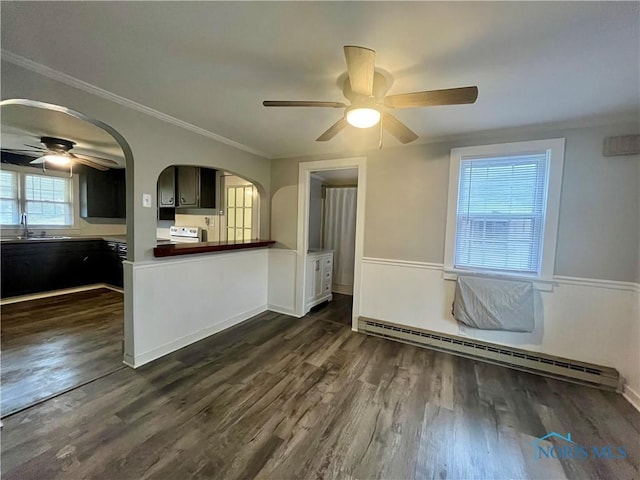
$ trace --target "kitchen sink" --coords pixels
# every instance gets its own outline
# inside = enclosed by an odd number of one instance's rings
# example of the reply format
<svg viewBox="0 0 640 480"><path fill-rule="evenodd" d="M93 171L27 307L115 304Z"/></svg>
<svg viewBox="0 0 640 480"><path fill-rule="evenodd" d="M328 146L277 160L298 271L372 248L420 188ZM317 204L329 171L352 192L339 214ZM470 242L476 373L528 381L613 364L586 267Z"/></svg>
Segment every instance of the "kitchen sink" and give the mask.
<svg viewBox="0 0 640 480"><path fill-rule="evenodd" d="M66 236L39 236L37 237L29 237L25 239L28 240L44 240L63 239L69 239L72 237ZM18 237L19 239L23 239L24 238Z"/></svg>

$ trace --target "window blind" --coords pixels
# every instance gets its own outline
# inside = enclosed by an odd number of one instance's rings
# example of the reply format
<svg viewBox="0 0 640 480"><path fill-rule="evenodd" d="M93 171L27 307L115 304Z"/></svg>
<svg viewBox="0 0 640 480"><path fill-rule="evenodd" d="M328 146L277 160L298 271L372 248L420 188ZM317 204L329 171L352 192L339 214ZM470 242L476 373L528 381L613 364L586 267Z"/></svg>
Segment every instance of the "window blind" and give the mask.
<svg viewBox="0 0 640 480"><path fill-rule="evenodd" d="M35 225L72 225L72 212L70 196L70 179L28 174L25 177L25 209L28 215L30 224Z"/></svg>
<svg viewBox="0 0 640 480"><path fill-rule="evenodd" d="M465 158L461 159L457 208L454 262L455 268L489 270L528 274L538 274L540 269L547 184L548 157L546 153L502 157L484 158Z"/></svg>
<svg viewBox="0 0 640 480"><path fill-rule="evenodd" d="M19 222L17 176L16 172L8 171L0 171L0 224L5 225L14 225Z"/></svg>

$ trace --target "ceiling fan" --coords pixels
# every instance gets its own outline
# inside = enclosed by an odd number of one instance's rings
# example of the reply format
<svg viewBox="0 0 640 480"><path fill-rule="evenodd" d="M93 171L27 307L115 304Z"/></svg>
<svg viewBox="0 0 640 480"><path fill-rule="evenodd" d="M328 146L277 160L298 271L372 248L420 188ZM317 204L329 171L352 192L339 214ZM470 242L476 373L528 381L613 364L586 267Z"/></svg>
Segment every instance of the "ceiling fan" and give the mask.
<svg viewBox="0 0 640 480"><path fill-rule="evenodd" d="M45 146L24 144L29 149L12 149L2 148L1 151L15 154L36 157L30 164L35 165L42 165L43 172L47 164L57 166L69 166L72 174L73 164L81 164L98 170L105 171L109 169L109 166L117 166L118 163L110 159L94 156L83 155L71 152L76 143L72 141L56 137L42 136L39 141Z"/></svg>
<svg viewBox="0 0 640 480"><path fill-rule="evenodd" d="M375 50L357 46L344 46L344 51L348 74L343 84L343 93L350 103L317 101L263 101L264 107L312 107L345 108L344 116L325 131L316 141L328 141L349 125L359 128L368 128L380 123L380 149L382 145L382 129L386 130L404 144L417 140L419 136L388 111L394 109L442 105L473 104L479 95L477 86L415 92L385 96L389 86L385 76L375 70Z"/></svg>

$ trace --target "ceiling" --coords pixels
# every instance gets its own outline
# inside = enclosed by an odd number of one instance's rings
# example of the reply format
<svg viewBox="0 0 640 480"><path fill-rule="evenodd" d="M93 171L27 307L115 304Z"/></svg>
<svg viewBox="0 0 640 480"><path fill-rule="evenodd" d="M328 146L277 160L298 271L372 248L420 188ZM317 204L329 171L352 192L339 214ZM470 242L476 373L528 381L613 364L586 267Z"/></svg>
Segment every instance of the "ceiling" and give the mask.
<svg viewBox="0 0 640 480"><path fill-rule="evenodd" d="M310 108L264 108L261 100L344 100L336 81L346 70L341 46L350 44L373 48L377 53L376 65L393 75L394 82L388 94L475 85L480 89L477 104L399 110L394 114L420 136L418 143L454 135L519 126L638 115L640 108L640 11L638 2L280 2L1 2L1 48L54 69L274 157L361 150L377 147L377 128L360 130L350 127L329 142L321 143L314 140L341 116L341 110ZM386 146L399 145L395 138L385 135Z"/></svg>
<svg viewBox="0 0 640 480"><path fill-rule="evenodd" d="M111 135L101 128L90 123L62 112L32 106L15 104L17 105L4 105L0 107L2 132L2 148L9 149L23 149L35 146L43 147L40 141L42 137L48 136L70 140L75 143L71 152L83 155L95 156L110 159L118 164L116 168L125 168L124 155L120 146Z"/></svg>

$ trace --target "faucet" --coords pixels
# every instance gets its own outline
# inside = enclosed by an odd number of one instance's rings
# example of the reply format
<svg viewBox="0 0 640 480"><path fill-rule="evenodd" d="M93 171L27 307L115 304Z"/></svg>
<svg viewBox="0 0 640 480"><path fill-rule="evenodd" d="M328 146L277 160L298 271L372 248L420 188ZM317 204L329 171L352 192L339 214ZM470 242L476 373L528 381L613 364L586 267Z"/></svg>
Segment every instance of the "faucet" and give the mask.
<svg viewBox="0 0 640 480"><path fill-rule="evenodd" d="M28 229L28 224L27 215L26 211L21 214L21 218L20 225L23 225L23 238L29 238L30 233Z"/></svg>

